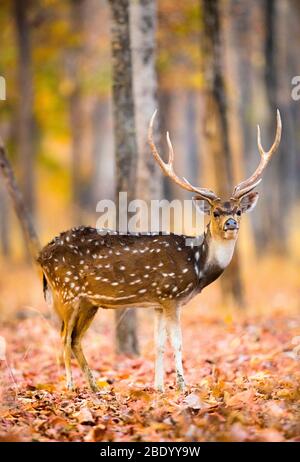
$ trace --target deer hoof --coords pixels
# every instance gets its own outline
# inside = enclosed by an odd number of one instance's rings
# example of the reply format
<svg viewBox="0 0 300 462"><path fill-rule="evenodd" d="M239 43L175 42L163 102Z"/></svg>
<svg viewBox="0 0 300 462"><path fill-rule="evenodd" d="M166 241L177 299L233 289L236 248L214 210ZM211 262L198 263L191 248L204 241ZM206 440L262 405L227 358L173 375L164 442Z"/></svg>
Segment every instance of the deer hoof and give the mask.
<svg viewBox="0 0 300 462"><path fill-rule="evenodd" d="M155 390L160 393L163 393L164 391L164 386L162 385L155 385Z"/></svg>
<svg viewBox="0 0 300 462"><path fill-rule="evenodd" d="M177 386L178 390L183 391L186 389L186 384L184 378L182 376L178 376L177 379Z"/></svg>
<svg viewBox="0 0 300 462"><path fill-rule="evenodd" d="M94 393L96 393L100 391L100 390L96 383L92 383L94 384L90 384L91 391Z"/></svg>
<svg viewBox="0 0 300 462"><path fill-rule="evenodd" d="M75 389L73 381L68 381L67 384L67 389L70 391L74 391Z"/></svg>

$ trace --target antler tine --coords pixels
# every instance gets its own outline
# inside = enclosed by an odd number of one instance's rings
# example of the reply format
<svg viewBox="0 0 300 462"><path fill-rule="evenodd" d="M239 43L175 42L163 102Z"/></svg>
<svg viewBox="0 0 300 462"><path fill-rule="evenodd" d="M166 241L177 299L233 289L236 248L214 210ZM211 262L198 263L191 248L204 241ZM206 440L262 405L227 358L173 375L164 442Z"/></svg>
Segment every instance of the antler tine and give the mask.
<svg viewBox="0 0 300 462"><path fill-rule="evenodd" d="M169 165L173 165L174 159L174 152L172 144L170 138L169 132L167 130L166 137L167 142L169 149L169 162L168 160Z"/></svg>
<svg viewBox="0 0 300 462"><path fill-rule="evenodd" d="M156 116L158 110L156 109L153 114L150 121L148 132L148 142L150 146L153 155L156 160L163 171L167 176L168 173L168 164L165 163L161 158L157 150L153 140L153 128L154 120Z"/></svg>
<svg viewBox="0 0 300 462"><path fill-rule="evenodd" d="M165 175L170 177L174 181L182 187L190 191L194 190L184 182L178 178L175 174L173 167L174 157L174 152L172 144L170 138L168 131L166 135L167 142L169 149L169 154L168 163L164 162L160 156L153 140L153 126L155 117L157 113L157 108L153 114L149 125L148 138L148 142L149 142L152 153Z"/></svg>
<svg viewBox="0 0 300 462"><path fill-rule="evenodd" d="M261 156L266 158L267 160L271 157L278 147L280 143L282 130L282 123L279 109L278 108L276 113L277 119L277 125L275 139L269 151L265 152L262 146L261 141L261 134L260 127L261 126L257 125L257 142L259 151Z"/></svg>
<svg viewBox="0 0 300 462"><path fill-rule="evenodd" d="M212 201L219 200L218 196L214 192L204 188L199 188L195 187L184 178L182 179L178 177L175 173L173 168L174 160L174 150L171 141L170 137L169 132L166 133L166 137L169 150L169 154L168 163L165 163L161 158L154 143L153 138L153 126L155 117L157 113L157 108L153 114L150 121L148 133L148 141L153 155L163 172L168 177L182 188L191 192L195 192L207 200Z"/></svg>
<svg viewBox="0 0 300 462"><path fill-rule="evenodd" d="M254 173L247 179L238 184L234 189L233 198L238 199L256 187L262 180L261 176L263 172L270 160L272 156L277 149L280 143L282 130L282 125L280 113L277 108L277 125L275 137L274 141L269 151L264 151L261 141L261 133L259 125L257 125L257 143L259 152L261 157L260 162Z"/></svg>

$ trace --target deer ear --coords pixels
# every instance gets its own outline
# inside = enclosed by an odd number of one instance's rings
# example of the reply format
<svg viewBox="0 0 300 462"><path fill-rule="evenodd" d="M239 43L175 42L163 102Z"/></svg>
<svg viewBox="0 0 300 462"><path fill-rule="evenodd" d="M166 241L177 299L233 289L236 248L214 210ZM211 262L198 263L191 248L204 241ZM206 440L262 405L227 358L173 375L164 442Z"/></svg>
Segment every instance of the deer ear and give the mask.
<svg viewBox="0 0 300 462"><path fill-rule="evenodd" d="M240 206L242 211L242 213L247 213L253 210L255 207L257 203L259 195L258 192L250 192L241 198L240 202Z"/></svg>
<svg viewBox="0 0 300 462"><path fill-rule="evenodd" d="M211 210L211 204L205 199L204 199L200 196L194 196L193 198L193 202L196 208L200 213L209 215Z"/></svg>

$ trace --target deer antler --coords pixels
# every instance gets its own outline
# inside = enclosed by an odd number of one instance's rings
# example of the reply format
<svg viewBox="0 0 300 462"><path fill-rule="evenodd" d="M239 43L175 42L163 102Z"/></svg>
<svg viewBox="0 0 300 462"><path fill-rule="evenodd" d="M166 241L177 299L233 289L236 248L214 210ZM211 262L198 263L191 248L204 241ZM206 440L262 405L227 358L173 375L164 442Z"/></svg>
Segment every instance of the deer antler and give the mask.
<svg viewBox="0 0 300 462"><path fill-rule="evenodd" d="M257 142L259 151L261 158L259 165L255 171L248 179L243 181L237 185L234 189L232 199L239 199L247 193L254 189L262 180L261 176L269 161L274 153L277 149L281 140L282 126L281 118L279 110L277 108L277 126L275 138L272 146L268 152L264 151L261 142L261 134L259 124L257 127Z"/></svg>
<svg viewBox="0 0 300 462"><path fill-rule="evenodd" d="M157 111L156 109L151 118L149 126L148 135L148 141L153 155L163 172L167 176L174 182L184 189L188 191L197 193L204 199L208 200L210 202L220 200L218 196L212 191L205 188L198 188L192 185L188 180L183 177L182 179L178 177L175 173L173 168L174 158L174 152L172 144L170 139L169 132L167 132L166 137L169 150L169 156L168 163L165 163L161 158L154 143L153 138L153 124Z"/></svg>

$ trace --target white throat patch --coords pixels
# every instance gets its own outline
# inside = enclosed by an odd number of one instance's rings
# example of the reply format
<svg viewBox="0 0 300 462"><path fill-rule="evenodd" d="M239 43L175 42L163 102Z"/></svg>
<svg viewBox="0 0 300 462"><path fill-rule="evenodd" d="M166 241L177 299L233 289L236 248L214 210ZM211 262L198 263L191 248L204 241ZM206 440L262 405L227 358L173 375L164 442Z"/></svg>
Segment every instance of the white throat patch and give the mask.
<svg viewBox="0 0 300 462"><path fill-rule="evenodd" d="M230 262L232 258L235 246L236 241L235 239L229 240L222 240L212 239L209 245L208 266L213 264L218 266L223 269L227 267Z"/></svg>

